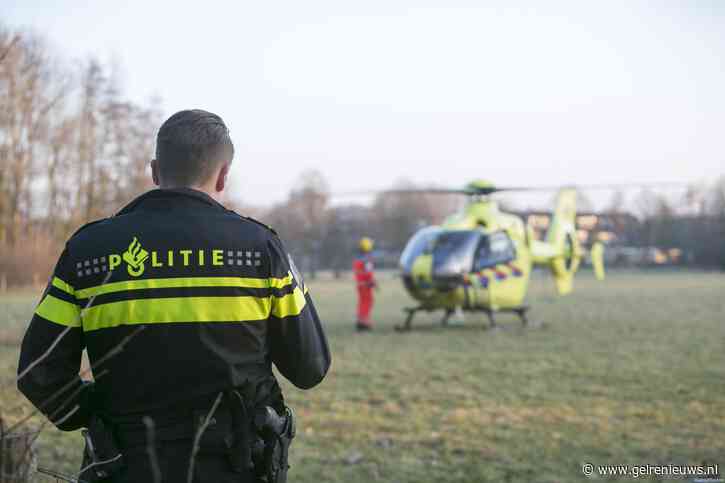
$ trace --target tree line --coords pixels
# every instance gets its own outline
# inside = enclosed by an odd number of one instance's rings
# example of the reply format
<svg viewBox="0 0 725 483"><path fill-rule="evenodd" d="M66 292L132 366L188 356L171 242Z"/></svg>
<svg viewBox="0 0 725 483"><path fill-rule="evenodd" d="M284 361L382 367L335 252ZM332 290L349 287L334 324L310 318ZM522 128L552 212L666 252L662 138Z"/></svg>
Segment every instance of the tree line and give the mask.
<svg viewBox="0 0 725 483"><path fill-rule="evenodd" d="M369 236L376 240L378 262L384 266L395 267L399 256L408 240L418 229L431 224L439 224L449 215L460 209L465 201L461 196L424 193L403 194L399 191L426 187L403 181L396 183L391 190L377 193L371 204L338 204L323 175L315 170L303 173L297 188L293 189L286 200L269 209L256 209L257 216L274 226L288 243L303 271L313 275L316 269L330 269L338 272L349 269L361 236ZM611 230L622 235L616 244L633 248L680 249L684 255L679 261L694 266L725 269L725 175L707 185L692 185L680 196L675 198L647 189L630 194L628 200L623 191L614 192L609 203L600 211L610 223L614 220L625 226L600 226L594 230ZM593 205L585 193L579 193L580 211L591 211ZM499 201L500 209L523 214L533 210L519 209L505 201Z"/></svg>
<svg viewBox="0 0 725 483"><path fill-rule="evenodd" d="M345 204L335 203L335 197L322 173L316 170L309 170L300 174L298 186L291 190L286 200L266 209L258 208L255 213L282 235L303 271L313 276L317 269L331 269L337 273L349 269L356 253L359 239L364 236L374 238L376 245L379 265L391 267L397 263L397 257L412 234L425 225L440 222L459 207L462 201L459 196L422 193L401 194L394 191L423 187L401 179L394 183L391 190L374 194L372 204L349 203Z"/></svg>
<svg viewBox="0 0 725 483"><path fill-rule="evenodd" d="M72 232L88 221L109 215L133 198L151 187L147 163L154 153L154 135L163 118L159 100L151 100L144 106L124 98L118 74L93 57L69 67L58 60L43 40L31 32L14 31L0 24L0 255L0 289L7 285L41 284L52 269L51 264ZM348 270L361 235L376 239L382 264L392 266L411 235L424 225L439 223L463 204L459 196L421 193L402 195L393 191L377 193L371 205L335 203L329 185L320 171L305 171L285 200L270 207L241 207L238 211L250 214L273 226L283 237L304 271L313 275L317 269ZM709 185L690 187L679 205L649 190L639 193L632 202L625 204L622 193L615 193L607 211L614 213L629 210L637 216L632 245L683 248L697 265L725 268L725 177ZM402 180L391 186L397 190L421 187ZM581 206L588 204L583 194ZM682 206L689 207L683 215Z"/></svg>
<svg viewBox="0 0 725 483"><path fill-rule="evenodd" d="M680 202L687 210L683 213L679 206L650 191L643 191L636 200L636 213L640 222L638 244L642 246L650 246L682 249L687 256L686 262L692 265L725 270L725 174L709 184L694 184L688 187Z"/></svg>
<svg viewBox="0 0 725 483"><path fill-rule="evenodd" d="M91 58L71 67L60 62L41 38L31 32L14 31L0 24L0 252L0 273L10 278L10 283L32 283L49 272L48 259L54 259L59 245L73 230L87 221L108 215L113 209L149 187L147 167L154 140L153 135L159 124L161 115L158 102L140 105L123 97L118 76L97 59Z"/></svg>

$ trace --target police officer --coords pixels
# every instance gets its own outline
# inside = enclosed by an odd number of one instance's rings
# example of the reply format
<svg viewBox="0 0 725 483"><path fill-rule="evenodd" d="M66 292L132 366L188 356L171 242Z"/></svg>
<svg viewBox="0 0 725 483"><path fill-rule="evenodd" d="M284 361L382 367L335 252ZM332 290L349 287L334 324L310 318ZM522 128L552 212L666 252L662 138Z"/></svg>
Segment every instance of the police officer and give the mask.
<svg viewBox="0 0 725 483"><path fill-rule="evenodd" d="M227 127L219 116L200 110L185 110L172 115L158 131L156 157L151 163L153 181L159 188L141 195L112 217L86 224L69 239L23 339L18 371L20 391L61 430L89 429L81 480L119 482L210 482L285 481L287 447L294 434L294 422L272 372L272 363L293 385L306 390L322 382L331 361L326 337L306 285L280 239L268 226L230 211L221 204L234 151ZM85 347L96 379L93 384L84 384L77 371Z"/></svg>

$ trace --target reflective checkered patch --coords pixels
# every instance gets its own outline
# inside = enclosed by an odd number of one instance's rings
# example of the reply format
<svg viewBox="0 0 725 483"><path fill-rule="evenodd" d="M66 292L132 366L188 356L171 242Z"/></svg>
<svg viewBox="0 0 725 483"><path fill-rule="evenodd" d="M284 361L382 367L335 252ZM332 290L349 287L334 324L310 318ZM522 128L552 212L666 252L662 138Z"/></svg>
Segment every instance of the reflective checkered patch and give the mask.
<svg viewBox="0 0 725 483"><path fill-rule="evenodd" d="M105 273L109 270L106 256L101 256L79 261L75 263L76 276L81 277Z"/></svg>
<svg viewBox="0 0 725 483"><path fill-rule="evenodd" d="M226 266L249 267L260 267L262 264L262 254L260 251L256 251L243 249L238 249L234 250L226 250Z"/></svg>

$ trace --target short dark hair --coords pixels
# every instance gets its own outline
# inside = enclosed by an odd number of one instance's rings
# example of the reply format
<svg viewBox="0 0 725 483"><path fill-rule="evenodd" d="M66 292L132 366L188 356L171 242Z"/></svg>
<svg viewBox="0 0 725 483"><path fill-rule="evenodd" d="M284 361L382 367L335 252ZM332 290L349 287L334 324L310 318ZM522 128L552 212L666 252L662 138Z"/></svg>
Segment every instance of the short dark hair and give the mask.
<svg viewBox="0 0 725 483"><path fill-rule="evenodd" d="M190 186L207 181L222 162L233 160L234 149L227 127L220 116L200 109L178 111L162 124L157 135L156 154L160 180L166 186Z"/></svg>

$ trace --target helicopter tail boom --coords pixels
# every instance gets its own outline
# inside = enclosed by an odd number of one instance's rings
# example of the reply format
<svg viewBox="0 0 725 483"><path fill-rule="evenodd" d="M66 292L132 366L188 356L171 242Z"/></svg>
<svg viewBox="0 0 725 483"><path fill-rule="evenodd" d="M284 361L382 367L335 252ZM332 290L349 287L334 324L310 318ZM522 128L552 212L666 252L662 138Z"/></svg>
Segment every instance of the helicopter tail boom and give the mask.
<svg viewBox="0 0 725 483"><path fill-rule="evenodd" d="M572 292L573 274L577 271L582 255L582 251L576 234L576 189L567 188L560 190L557 199L555 211L544 241L532 241L532 252L534 263L548 265L554 277L557 290L561 296Z"/></svg>
<svg viewBox="0 0 725 483"><path fill-rule="evenodd" d="M605 278L604 261L604 245L600 242L596 242L592 247L589 254L592 266L594 270L595 276L598 280L602 280Z"/></svg>

